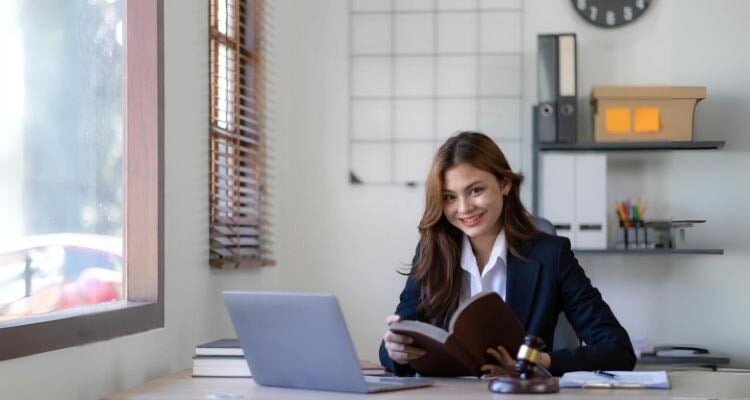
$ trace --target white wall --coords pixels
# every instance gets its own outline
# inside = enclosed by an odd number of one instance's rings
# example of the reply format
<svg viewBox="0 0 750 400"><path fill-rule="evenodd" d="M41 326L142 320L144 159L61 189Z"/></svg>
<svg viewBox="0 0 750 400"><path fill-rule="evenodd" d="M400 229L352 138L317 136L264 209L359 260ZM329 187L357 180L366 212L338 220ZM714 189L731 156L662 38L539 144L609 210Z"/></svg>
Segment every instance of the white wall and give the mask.
<svg viewBox="0 0 750 400"><path fill-rule="evenodd" d="M741 261L747 256L743 234L749 213L745 209L750 191L738 184L748 166L745 110L750 106L750 94L744 92L750 61L739 49L738 37L748 37L750 29L741 19L750 5L740 1L713 2L704 0L674 2L668 0L654 1L647 13L632 25L609 31L593 27L578 17L569 1L524 0L524 94L527 116L523 134L530 135L530 105L536 101L536 34L552 32L577 32L579 47L579 85L582 131L590 131L589 93L592 85L707 85L709 97L698 106L696 137L703 140L727 140L727 150L712 152L661 153L613 157L608 194L611 200L642 196L653 201L651 216L707 218L708 224L689 233L698 246L726 248L725 256L580 256L580 261L633 337L647 337L650 343L684 342L701 344L732 355L736 366L750 366L750 351L740 345L750 333L750 323L735 316L750 305L741 285L750 278ZM283 87L278 117L290 125L279 133L285 143L279 163L279 245L283 250L278 256L279 287L298 290L331 291L338 295L360 356L375 360L384 317L392 312L405 279L394 272L411 258L417 239L416 227L421 214L423 188L350 186L347 182L347 0L277 1L279 16L279 71ZM524 159L530 161L530 147Z"/></svg>

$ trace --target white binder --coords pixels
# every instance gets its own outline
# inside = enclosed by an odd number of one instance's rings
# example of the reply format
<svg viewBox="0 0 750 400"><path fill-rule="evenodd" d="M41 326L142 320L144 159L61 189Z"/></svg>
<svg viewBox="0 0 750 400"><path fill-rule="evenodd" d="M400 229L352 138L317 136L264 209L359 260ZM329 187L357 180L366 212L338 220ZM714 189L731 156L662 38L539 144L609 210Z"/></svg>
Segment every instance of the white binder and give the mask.
<svg viewBox="0 0 750 400"><path fill-rule="evenodd" d="M606 156L599 154L576 155L575 215L574 232L576 239L575 247L584 249L602 249L607 247L607 238L606 211L607 207L606 196L606 179L607 171Z"/></svg>
<svg viewBox="0 0 750 400"><path fill-rule="evenodd" d="M542 167L540 191L541 199L540 216L546 218L555 226L558 236L568 237L573 248L602 249L607 247L606 200L606 179L607 171L605 155L546 154L542 155Z"/></svg>
<svg viewBox="0 0 750 400"><path fill-rule="evenodd" d="M573 231L575 219L575 193L576 189L575 180L575 156L568 154L543 154L541 165L542 169L540 190L541 198L540 216L549 220L555 227L557 235L570 238L572 247L576 247Z"/></svg>

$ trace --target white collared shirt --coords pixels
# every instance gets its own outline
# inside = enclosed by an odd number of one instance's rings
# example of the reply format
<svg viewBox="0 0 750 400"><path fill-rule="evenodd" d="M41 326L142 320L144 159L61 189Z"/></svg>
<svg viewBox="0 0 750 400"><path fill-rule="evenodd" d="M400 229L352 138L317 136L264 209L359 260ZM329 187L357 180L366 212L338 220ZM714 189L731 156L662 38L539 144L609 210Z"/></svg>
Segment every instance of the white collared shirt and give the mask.
<svg viewBox="0 0 750 400"><path fill-rule="evenodd" d="M461 303L472 296L484 291L492 291L496 292L505 300L506 296L507 274L507 244L506 237L503 230L501 230L495 241L489 258L480 275L477 261L472 249L469 237L464 234L461 253L462 283L460 299Z"/></svg>

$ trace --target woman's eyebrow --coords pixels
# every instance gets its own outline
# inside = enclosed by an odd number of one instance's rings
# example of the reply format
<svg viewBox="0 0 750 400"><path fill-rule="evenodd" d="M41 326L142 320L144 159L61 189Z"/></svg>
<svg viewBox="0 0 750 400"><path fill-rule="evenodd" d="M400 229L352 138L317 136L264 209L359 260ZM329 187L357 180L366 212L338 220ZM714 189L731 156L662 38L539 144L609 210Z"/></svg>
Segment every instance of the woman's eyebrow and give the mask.
<svg viewBox="0 0 750 400"><path fill-rule="evenodd" d="M461 191L466 191L471 189L475 186L480 185L478 184L483 184L484 182L480 180L477 180L465 186L464 189L460 190ZM454 192L448 189L443 189L443 193L452 193Z"/></svg>
<svg viewBox="0 0 750 400"><path fill-rule="evenodd" d="M473 188L474 187L483 183L484 182L480 180L476 180L478 181L475 181L466 186L465 190L468 190Z"/></svg>
<svg viewBox="0 0 750 400"><path fill-rule="evenodd" d="M465 186L464 191L469 191L474 188L474 187L483 183L481 180L477 180Z"/></svg>

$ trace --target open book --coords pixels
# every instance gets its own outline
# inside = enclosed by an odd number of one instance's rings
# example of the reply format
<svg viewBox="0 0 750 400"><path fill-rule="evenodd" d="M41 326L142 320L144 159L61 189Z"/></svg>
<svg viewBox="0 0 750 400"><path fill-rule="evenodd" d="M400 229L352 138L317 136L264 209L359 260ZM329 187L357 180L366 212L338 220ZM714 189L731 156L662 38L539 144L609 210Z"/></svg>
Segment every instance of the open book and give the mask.
<svg viewBox="0 0 750 400"><path fill-rule="evenodd" d="M424 322L408 320L400 321L391 325L389 329L394 333L408 336L414 339L413 346L420 347L426 351L425 355L409 363L422 376L482 376L481 366L485 364L497 364L496 360L485 351L489 348L504 347L513 358L516 354L526 335L523 326L512 311L496 292L482 292L465 301L452 316L449 326L449 332Z"/></svg>

